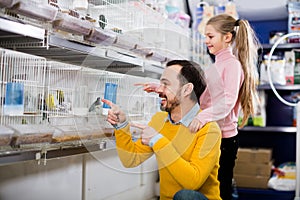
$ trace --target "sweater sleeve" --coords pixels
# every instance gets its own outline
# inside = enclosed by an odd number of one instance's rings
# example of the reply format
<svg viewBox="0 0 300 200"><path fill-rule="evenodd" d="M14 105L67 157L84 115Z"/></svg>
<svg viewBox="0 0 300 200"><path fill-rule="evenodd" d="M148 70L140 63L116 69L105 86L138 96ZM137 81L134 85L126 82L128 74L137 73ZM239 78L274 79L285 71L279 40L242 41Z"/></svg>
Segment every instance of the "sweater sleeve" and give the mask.
<svg viewBox="0 0 300 200"><path fill-rule="evenodd" d="M116 130L115 129L116 145L118 154L120 159L122 163L125 167L135 167L139 165L152 156L154 152L153 152L152 148L146 145L142 144L141 139L137 139L135 142L133 139L130 132L130 126L128 123L126 127ZM167 116L167 112L157 112L152 118L148 125L154 128L155 128L159 133L164 124L164 120Z"/></svg>
<svg viewBox="0 0 300 200"><path fill-rule="evenodd" d="M206 73L208 85L205 91L200 98L200 104L202 111L195 117L201 122L202 126L211 121L218 121L224 119L231 112L235 105L238 99L239 91L241 84L243 80L243 72L239 62L234 60L226 63L227 67L221 73L217 70L215 65L212 66L210 70Z"/></svg>
<svg viewBox="0 0 300 200"><path fill-rule="evenodd" d="M117 151L120 159L122 163L125 167L135 167L139 165L153 155L153 151L152 151L151 147L144 145L141 143L141 139L137 139L136 141L133 141L130 131L130 125L128 125L122 129L116 130L115 129L116 145Z"/></svg>

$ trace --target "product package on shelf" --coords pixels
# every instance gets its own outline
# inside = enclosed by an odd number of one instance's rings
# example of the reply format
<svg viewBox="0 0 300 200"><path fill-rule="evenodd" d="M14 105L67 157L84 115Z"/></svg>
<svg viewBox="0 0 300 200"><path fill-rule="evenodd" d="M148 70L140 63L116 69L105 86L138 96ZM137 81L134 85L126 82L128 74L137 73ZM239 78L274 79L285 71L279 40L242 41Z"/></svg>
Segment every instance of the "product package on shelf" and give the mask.
<svg viewBox="0 0 300 200"><path fill-rule="evenodd" d="M270 177L273 163L272 158L272 149L265 149L259 148L255 149L245 148L239 148L236 162L234 170L234 178L238 187L258 188L262 188L264 189L268 188L268 181Z"/></svg>
<svg viewBox="0 0 300 200"><path fill-rule="evenodd" d="M285 65L285 60L283 59L279 59L275 60L271 60L270 68L272 81L273 81L273 84L286 85ZM261 63L260 68L260 84L267 84L269 83L269 79L267 71L267 60L265 60Z"/></svg>
<svg viewBox="0 0 300 200"><path fill-rule="evenodd" d="M291 33L300 32L300 17L299 19L300 11L300 2L296 1L291 1L289 2L288 3L288 14L289 12L288 19L288 33ZM294 37L289 37L289 43L299 43L300 41L300 36L292 36Z"/></svg>
<svg viewBox="0 0 300 200"><path fill-rule="evenodd" d="M256 100L255 105L255 112L253 116L252 115L253 124L254 126L265 127L266 125L266 96L265 91L258 91L258 103Z"/></svg>
<svg viewBox="0 0 300 200"><path fill-rule="evenodd" d="M289 85L293 85L294 83L294 76L295 60L295 52L293 51L285 51L284 55L285 63L285 72L286 84Z"/></svg>
<svg viewBox="0 0 300 200"><path fill-rule="evenodd" d="M294 162L286 162L281 164L272 171L274 171L272 176L269 181L268 184L269 187L275 190L282 191L295 191L296 187L296 163Z"/></svg>
<svg viewBox="0 0 300 200"><path fill-rule="evenodd" d="M294 51L294 57L295 55L294 60L295 62L294 67L294 84L300 84L300 50L296 49L292 50Z"/></svg>

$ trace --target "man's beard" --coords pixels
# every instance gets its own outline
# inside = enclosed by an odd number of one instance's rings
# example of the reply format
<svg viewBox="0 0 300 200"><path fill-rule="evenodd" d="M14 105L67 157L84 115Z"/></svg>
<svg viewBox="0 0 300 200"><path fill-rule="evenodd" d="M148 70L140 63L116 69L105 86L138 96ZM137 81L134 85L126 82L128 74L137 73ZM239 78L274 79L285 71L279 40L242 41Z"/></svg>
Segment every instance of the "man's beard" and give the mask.
<svg viewBox="0 0 300 200"><path fill-rule="evenodd" d="M163 111L167 111L165 112L171 113L176 107L180 105L180 99L179 101L180 96L178 93L174 98L173 100L169 100L169 102L167 99L167 103L165 107L161 105L160 108Z"/></svg>

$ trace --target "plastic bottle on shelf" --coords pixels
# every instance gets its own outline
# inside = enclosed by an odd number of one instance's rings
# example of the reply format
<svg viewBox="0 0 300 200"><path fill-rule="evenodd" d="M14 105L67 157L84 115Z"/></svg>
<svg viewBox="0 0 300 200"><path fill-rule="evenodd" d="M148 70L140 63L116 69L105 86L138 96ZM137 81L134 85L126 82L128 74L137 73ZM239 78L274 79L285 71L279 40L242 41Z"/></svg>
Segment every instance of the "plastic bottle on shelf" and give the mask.
<svg viewBox="0 0 300 200"><path fill-rule="evenodd" d="M223 0L220 0L216 1L216 6L214 8L215 15L216 15L220 14L225 13L226 6L225 6L227 1Z"/></svg>
<svg viewBox="0 0 300 200"><path fill-rule="evenodd" d="M232 182L232 190L233 188L232 196L232 200L238 200L238 196L239 198L237 187L236 182L233 177Z"/></svg>

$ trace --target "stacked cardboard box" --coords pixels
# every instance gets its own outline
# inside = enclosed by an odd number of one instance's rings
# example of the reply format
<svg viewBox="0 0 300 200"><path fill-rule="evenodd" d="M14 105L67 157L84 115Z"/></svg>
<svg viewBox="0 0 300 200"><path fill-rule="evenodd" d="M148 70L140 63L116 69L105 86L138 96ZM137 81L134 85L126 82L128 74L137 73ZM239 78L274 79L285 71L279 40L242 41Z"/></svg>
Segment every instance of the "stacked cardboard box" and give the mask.
<svg viewBox="0 0 300 200"><path fill-rule="evenodd" d="M270 177L272 168L272 164L273 164L271 159L272 155L272 149L262 149L260 148L256 149L244 148L240 148L238 151L237 158L234 170L234 178L238 187L259 188L268 188L268 181Z"/></svg>

